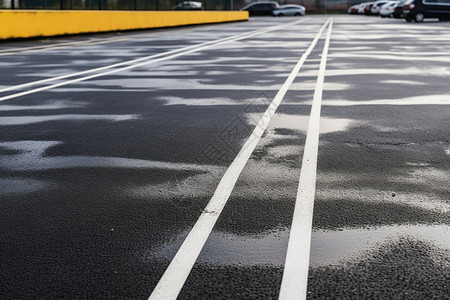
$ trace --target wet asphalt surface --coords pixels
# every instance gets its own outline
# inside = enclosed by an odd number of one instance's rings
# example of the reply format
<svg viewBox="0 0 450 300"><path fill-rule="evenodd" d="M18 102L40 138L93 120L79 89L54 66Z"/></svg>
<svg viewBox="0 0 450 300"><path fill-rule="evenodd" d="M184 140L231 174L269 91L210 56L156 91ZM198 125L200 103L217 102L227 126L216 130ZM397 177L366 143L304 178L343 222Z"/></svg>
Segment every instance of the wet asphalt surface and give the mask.
<svg viewBox="0 0 450 300"><path fill-rule="evenodd" d="M0 88L91 69L302 19L299 24L168 60L0 102L0 299L147 299L214 192L219 181L294 66L326 20L326 16L307 16L300 18L253 18L250 22L0 43ZM335 16L324 87L308 291L309 299L450 299L450 22L428 21L420 25L399 20L360 16ZM246 166L180 294L178 299L276 299L279 293L308 120L324 41L323 35L303 67ZM1 92L1 97L18 91Z"/></svg>

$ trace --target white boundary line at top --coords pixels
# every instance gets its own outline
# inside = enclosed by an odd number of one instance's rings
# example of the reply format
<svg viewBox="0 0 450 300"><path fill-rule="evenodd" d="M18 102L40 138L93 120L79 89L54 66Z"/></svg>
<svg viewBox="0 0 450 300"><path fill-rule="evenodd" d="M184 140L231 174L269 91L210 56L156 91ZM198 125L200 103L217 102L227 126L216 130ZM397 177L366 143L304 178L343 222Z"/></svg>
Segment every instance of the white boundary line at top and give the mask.
<svg viewBox="0 0 450 300"><path fill-rule="evenodd" d="M214 226L230 196L233 189L240 174L266 129L271 119L310 53L311 53L329 22L329 18L322 27L314 39L309 47L301 57L259 121L251 135L246 142L225 173L216 189L215 193L171 262L160 280L150 296L148 300L172 300L176 299L184 284L194 264Z"/></svg>
<svg viewBox="0 0 450 300"><path fill-rule="evenodd" d="M303 157L299 183L291 230L289 240L282 282L279 297L280 300L301 300L306 299L311 237L316 178L319 137L319 128L322 96L327 58L332 29L333 21L331 20L322 54L320 65L309 122Z"/></svg>
<svg viewBox="0 0 450 300"><path fill-rule="evenodd" d="M281 25L274 26L266 29L253 31L248 33L241 34L216 40L206 42L161 53L106 66L87 70L70 74L54 77L0 89L0 93L12 90L22 89L26 87L45 83L82 75L93 73L118 67L125 65L130 65L125 67L83 77L58 83L6 96L0 97L0 102L3 101L43 91L70 84L94 78L112 74L126 70L135 68L146 65L171 59L184 55L207 49L220 45L244 39L290 26L306 21L304 20L300 20Z"/></svg>

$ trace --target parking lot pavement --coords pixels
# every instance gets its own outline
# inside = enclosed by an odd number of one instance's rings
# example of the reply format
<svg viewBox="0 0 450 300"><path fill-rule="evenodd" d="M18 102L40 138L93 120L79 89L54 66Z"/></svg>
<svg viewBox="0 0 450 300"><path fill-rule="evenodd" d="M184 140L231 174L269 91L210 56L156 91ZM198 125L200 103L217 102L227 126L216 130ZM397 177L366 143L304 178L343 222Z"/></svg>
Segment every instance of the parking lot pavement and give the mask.
<svg viewBox="0 0 450 300"><path fill-rule="evenodd" d="M401 20L339 15L292 18L252 18L249 22L4 43L0 44L0 241L0 298L5 299L88 299L159 299L166 295L170 299L278 299L281 286L305 286L309 299L356 298L445 299L450 296L450 214L450 88L448 84L450 77L450 22L407 23ZM294 208L305 204L302 191L312 189L314 208L312 222L303 234L290 237ZM314 147L314 125L309 124L312 102L321 110L319 143ZM296 259L309 266L309 274L296 267ZM293 260L285 260L289 242L289 247ZM306 237L312 226L311 248ZM308 215L293 220L302 223ZM310 249L310 261L304 251Z"/></svg>

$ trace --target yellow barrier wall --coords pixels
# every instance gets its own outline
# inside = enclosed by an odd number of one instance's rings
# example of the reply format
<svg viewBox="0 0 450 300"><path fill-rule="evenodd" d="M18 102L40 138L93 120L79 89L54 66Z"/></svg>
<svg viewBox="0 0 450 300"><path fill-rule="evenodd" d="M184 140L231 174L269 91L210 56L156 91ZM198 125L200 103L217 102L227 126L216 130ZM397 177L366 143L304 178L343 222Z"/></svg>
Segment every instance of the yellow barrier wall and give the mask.
<svg viewBox="0 0 450 300"><path fill-rule="evenodd" d="M21 38L95 32L101 32L136 29L168 27L184 25L240 21L248 20L248 12L244 11L146 11L53 11L31 10L0 10L0 39L17 38Z"/></svg>

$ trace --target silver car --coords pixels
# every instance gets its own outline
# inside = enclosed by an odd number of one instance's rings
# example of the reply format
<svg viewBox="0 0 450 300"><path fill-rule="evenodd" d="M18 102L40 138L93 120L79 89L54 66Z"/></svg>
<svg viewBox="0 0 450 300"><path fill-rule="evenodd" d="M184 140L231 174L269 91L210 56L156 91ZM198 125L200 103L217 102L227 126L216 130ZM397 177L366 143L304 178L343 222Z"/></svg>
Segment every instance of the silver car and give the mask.
<svg viewBox="0 0 450 300"><path fill-rule="evenodd" d="M373 5L370 12L373 15L379 15L379 13L381 9L382 6L389 2L391 2L386 0L387 1L376 1Z"/></svg>
<svg viewBox="0 0 450 300"><path fill-rule="evenodd" d="M288 4L290 5L282 5L273 11L273 16L301 16L305 15L305 11L306 13L305 7L298 5Z"/></svg>

